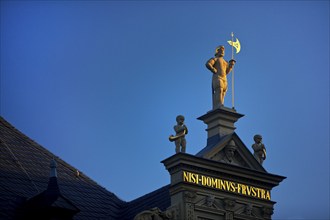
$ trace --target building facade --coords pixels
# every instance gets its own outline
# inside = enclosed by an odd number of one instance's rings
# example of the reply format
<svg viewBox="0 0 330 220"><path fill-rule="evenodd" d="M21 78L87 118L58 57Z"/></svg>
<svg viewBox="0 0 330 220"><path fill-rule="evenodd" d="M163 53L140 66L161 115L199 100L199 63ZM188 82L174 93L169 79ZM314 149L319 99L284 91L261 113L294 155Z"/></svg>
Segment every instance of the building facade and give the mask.
<svg viewBox="0 0 330 220"><path fill-rule="evenodd" d="M182 153L178 153L162 161L171 176L171 181L169 190L171 201L170 207L159 215L154 213L149 216L161 219L208 220L216 220L271 219L274 209L275 202L271 199L271 190L287 177L285 177L268 173L247 148L235 132L235 121L244 116L233 109L222 107L211 110L197 119L204 121L207 126L207 146L195 155ZM142 212L136 216L136 220L145 219L146 214Z"/></svg>

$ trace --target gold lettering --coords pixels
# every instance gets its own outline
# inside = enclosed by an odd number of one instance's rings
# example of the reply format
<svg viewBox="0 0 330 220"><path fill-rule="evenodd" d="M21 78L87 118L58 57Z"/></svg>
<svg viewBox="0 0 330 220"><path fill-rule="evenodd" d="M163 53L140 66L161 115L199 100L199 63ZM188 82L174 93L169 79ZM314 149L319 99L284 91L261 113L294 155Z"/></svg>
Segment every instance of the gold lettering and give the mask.
<svg viewBox="0 0 330 220"><path fill-rule="evenodd" d="M265 190L261 189L261 198L264 199L265 199Z"/></svg>
<svg viewBox="0 0 330 220"><path fill-rule="evenodd" d="M241 188L242 190L241 186L242 185L238 183L237 186L237 193L241 193Z"/></svg>
<svg viewBox="0 0 330 220"><path fill-rule="evenodd" d="M231 192L235 192L236 191L235 184L236 183L230 182L230 190Z"/></svg>
<svg viewBox="0 0 330 220"><path fill-rule="evenodd" d="M230 190L230 184L227 180L226 182L225 180L226 186L225 190L228 191Z"/></svg>
<svg viewBox="0 0 330 220"><path fill-rule="evenodd" d="M250 186L242 185L242 194L246 195L247 190L249 187ZM248 190L248 192L249 192L249 191ZM249 193L248 194L249 196Z"/></svg>
<svg viewBox="0 0 330 220"><path fill-rule="evenodd" d="M220 180L220 189L224 189L225 191L225 184L223 180Z"/></svg>
<svg viewBox="0 0 330 220"><path fill-rule="evenodd" d="M185 182L189 182L189 177L187 173L188 172L183 171L183 181Z"/></svg>
<svg viewBox="0 0 330 220"><path fill-rule="evenodd" d="M246 188L247 195L250 196L251 194L251 190L253 187L248 186L244 186L244 192Z"/></svg>
<svg viewBox="0 0 330 220"><path fill-rule="evenodd" d="M199 181L198 177L198 174L196 174L188 172L183 171L183 181L186 182L198 184L198 179Z"/></svg>
<svg viewBox="0 0 330 220"><path fill-rule="evenodd" d="M199 184L199 176L200 175L196 174L196 184Z"/></svg>
<svg viewBox="0 0 330 220"><path fill-rule="evenodd" d="M252 196L255 197L257 196L256 192L254 187L251 187L252 192Z"/></svg>
<svg viewBox="0 0 330 220"><path fill-rule="evenodd" d="M204 176L202 176L202 185L205 186L206 184L206 177Z"/></svg>
<svg viewBox="0 0 330 220"><path fill-rule="evenodd" d="M221 179L217 179L217 188L220 189L221 189L220 183Z"/></svg>
<svg viewBox="0 0 330 220"><path fill-rule="evenodd" d="M198 174L191 174L191 182L194 183L198 184Z"/></svg>
<svg viewBox="0 0 330 220"><path fill-rule="evenodd" d="M257 189L257 197L260 198L260 189L259 188L255 188Z"/></svg>
<svg viewBox="0 0 330 220"><path fill-rule="evenodd" d="M193 184L205 186L222 190L240 194L255 197L262 199L270 200L271 198L270 192L271 191L260 188L247 185L239 183L221 179L216 178L202 175L195 173L194 173L183 171L183 182L193 183Z"/></svg>
<svg viewBox="0 0 330 220"><path fill-rule="evenodd" d="M210 177L207 177L207 186L210 187L211 187L212 182Z"/></svg>
<svg viewBox="0 0 330 220"><path fill-rule="evenodd" d="M213 188L217 188L217 184L218 186L217 181L219 179L214 178L212 178L212 186Z"/></svg>

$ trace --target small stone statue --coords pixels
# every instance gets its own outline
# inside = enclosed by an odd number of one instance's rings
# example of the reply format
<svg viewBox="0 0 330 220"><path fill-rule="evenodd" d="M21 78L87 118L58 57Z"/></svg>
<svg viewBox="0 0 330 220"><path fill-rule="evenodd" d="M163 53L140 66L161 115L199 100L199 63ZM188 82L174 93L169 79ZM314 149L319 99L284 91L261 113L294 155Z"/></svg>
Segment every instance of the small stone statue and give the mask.
<svg viewBox="0 0 330 220"><path fill-rule="evenodd" d="M255 142L252 146L252 147L254 151L254 156L258 162L262 165L264 160L266 159L266 149L263 143L262 142L262 136L258 134L254 136L254 140Z"/></svg>
<svg viewBox="0 0 330 220"><path fill-rule="evenodd" d="M186 141L185 136L188 132L188 130L185 124L184 123L185 118L181 115L179 115L176 117L177 125L174 126L174 130L175 130L176 134L175 136L171 135L169 138L170 142L175 141L175 142L176 150L175 148L176 153L183 152L181 153L185 153L186 151ZM181 146L181 150L180 148Z"/></svg>
<svg viewBox="0 0 330 220"><path fill-rule="evenodd" d="M234 59L230 60L229 63L223 58L225 53L225 48L224 46L220 46L216 48L216 50L215 57L210 59L206 62L206 67L213 73L212 82L212 89L213 109L214 109L218 108L224 105L224 98L228 89L227 76L230 73L234 66L236 62Z"/></svg>

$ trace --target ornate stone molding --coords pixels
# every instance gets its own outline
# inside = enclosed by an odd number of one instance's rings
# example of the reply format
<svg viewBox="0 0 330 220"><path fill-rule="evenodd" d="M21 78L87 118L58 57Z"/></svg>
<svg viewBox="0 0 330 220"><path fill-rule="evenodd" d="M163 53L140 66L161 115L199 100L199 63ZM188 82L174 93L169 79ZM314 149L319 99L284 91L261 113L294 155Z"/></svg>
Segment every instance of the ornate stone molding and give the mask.
<svg viewBox="0 0 330 220"><path fill-rule="evenodd" d="M230 199L226 199L224 200L225 210L229 211L233 211L236 205L236 202L234 200Z"/></svg>
<svg viewBox="0 0 330 220"><path fill-rule="evenodd" d="M269 218L270 220L273 213L273 210L275 210L271 207L263 207L262 209L263 217L265 218Z"/></svg>
<svg viewBox="0 0 330 220"><path fill-rule="evenodd" d="M146 210L141 212L135 216L134 220L167 220L171 219L171 216L168 215L171 213L163 212L157 207L154 208L150 209L151 210Z"/></svg>
<svg viewBox="0 0 330 220"><path fill-rule="evenodd" d="M196 192L190 191L185 191L184 194L184 198L185 202L189 203L193 203L197 196Z"/></svg>

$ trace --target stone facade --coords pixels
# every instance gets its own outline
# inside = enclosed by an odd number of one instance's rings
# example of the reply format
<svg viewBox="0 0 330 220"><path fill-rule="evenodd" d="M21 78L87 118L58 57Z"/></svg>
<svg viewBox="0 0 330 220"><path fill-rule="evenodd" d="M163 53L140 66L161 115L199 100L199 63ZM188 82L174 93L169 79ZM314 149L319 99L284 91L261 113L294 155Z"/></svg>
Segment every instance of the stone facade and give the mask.
<svg viewBox="0 0 330 220"><path fill-rule="evenodd" d="M235 121L244 116L231 109L224 107L219 107L198 118L203 121L207 126L207 145L201 151L194 155L183 153L178 153L162 161L171 176L170 188L171 206L156 217L149 219L194 220L266 220L271 219L273 212L275 203L271 198L271 190L281 182L285 177L268 173L263 167L255 158L235 132Z"/></svg>

